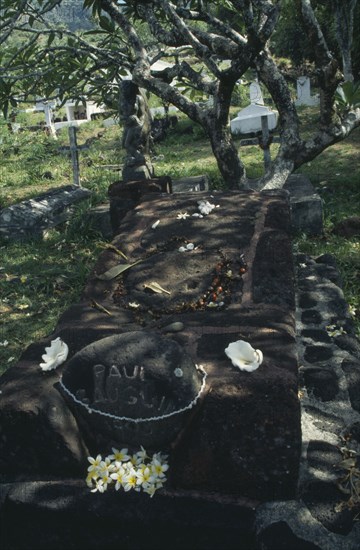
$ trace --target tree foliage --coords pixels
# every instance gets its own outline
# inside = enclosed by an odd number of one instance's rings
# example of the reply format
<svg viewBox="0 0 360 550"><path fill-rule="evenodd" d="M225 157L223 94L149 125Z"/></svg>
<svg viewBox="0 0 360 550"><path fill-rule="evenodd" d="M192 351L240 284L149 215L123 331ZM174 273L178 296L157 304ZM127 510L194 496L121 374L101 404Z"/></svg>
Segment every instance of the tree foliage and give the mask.
<svg viewBox="0 0 360 550"><path fill-rule="evenodd" d="M326 10L321 1L298 0L218 0L211 2L204 0L185 0L174 3L169 0L85 0L82 7L91 11L95 26L92 30L76 33L66 28L58 28L49 23L48 14L60 6L64 0L3 0L0 22L2 50L2 68L0 72L0 104L4 111L22 99L36 95L66 97L95 97L116 104L120 84L125 72L130 72L135 83L156 95L164 102L173 104L194 121L200 124L208 136L222 176L229 186L247 186L246 171L229 131L229 111L233 92L239 81L249 71L255 72L270 94L279 113L280 145L277 155L258 185L272 188L282 186L290 172L316 156L327 147L345 137L360 124L360 113L357 106L340 110L337 89L343 78L339 70L340 64L331 47L333 34L328 20L321 26ZM290 23L307 44L302 56L311 56L320 96L319 123L310 139L303 139L291 88L272 54L272 39L275 50L280 28L283 41L288 23L286 15L291 12L294 6L296 10ZM165 68L154 70L156 60L168 61ZM211 101L200 104L195 99L200 95ZM193 90L193 100L184 90ZM349 9L354 0L347 0Z"/></svg>

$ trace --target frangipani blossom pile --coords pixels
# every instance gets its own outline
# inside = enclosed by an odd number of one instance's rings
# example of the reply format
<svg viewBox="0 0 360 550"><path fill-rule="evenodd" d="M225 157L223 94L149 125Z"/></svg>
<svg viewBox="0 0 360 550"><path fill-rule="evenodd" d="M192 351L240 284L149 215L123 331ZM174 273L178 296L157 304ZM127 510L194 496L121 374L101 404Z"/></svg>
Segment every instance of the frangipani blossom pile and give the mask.
<svg viewBox="0 0 360 550"><path fill-rule="evenodd" d="M141 450L132 455L128 453L128 449L124 448L120 450L112 448L113 454L109 455L103 459L100 454L95 458L91 457L87 458L90 463L86 480L88 487L91 488L91 492L98 492L103 493L107 490L109 486L114 486L116 491L123 489L126 492L133 490L146 493L153 497L156 491L162 487L167 479L165 473L168 469L167 456L160 453L154 453L152 457L149 457L145 449L141 446Z"/></svg>

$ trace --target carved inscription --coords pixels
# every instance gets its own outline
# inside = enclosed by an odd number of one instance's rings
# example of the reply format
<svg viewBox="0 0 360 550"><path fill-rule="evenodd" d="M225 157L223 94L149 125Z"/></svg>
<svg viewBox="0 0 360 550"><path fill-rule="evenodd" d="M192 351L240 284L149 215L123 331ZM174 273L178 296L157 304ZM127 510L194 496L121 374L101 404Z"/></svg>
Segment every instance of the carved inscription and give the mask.
<svg viewBox="0 0 360 550"><path fill-rule="evenodd" d="M156 380L146 379L144 367L136 365L133 367L111 365L110 369L101 364L97 364L92 367L93 379L93 399L91 400L84 389L78 389L76 393L77 398L83 402L97 408L109 409L116 414L127 415L132 416L134 410L139 411L143 411L145 417L150 416L158 416L170 413L176 408L175 405L168 396L163 395L156 390Z"/></svg>

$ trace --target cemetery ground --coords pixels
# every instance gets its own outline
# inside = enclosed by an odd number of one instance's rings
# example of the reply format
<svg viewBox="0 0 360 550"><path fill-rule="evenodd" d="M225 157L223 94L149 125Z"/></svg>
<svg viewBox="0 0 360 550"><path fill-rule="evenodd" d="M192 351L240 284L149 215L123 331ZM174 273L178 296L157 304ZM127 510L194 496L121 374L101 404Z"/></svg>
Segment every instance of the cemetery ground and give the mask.
<svg viewBox="0 0 360 550"><path fill-rule="evenodd" d="M107 200L107 189L110 184L121 179L121 130L118 125L105 128L100 119L82 125L78 130L78 144L85 146L80 152L80 166L81 184L92 191L91 198L77 207L71 220L59 227L48 231L44 239L31 242L0 242L0 373L15 363L28 344L51 333L61 313L72 303L76 302L83 288L87 277L99 254L108 244L90 223L85 215L88 209ZM324 202L324 234L316 237L297 235L293 244L295 251L318 255L324 253L334 254L343 279L345 297L360 328L360 235L348 237L336 234L337 224L343 220L359 214L360 194L360 166L359 162L360 130L357 130L346 140L329 149L301 169L310 179ZM65 147L69 145L67 129L61 129L56 140L41 131L33 131L42 115L21 113L17 120L23 130L11 134L6 125L0 124L0 207L4 207L72 182L71 160ZM168 175L174 179L207 173L213 189L222 189L221 179L209 145L201 129L181 117L178 125L169 132L165 141L155 144L153 159L156 176ZM252 179L262 174L262 152L258 146L243 146L240 152ZM304 134L310 128L314 113L313 108L306 107L301 111ZM270 150L274 156L277 145L273 144Z"/></svg>
<svg viewBox="0 0 360 550"><path fill-rule="evenodd" d="M0 350L3 371L17 362L22 352L32 343L18 364L4 375L3 410L11 403L1 440L6 446L4 470L11 473L4 486L5 538L9 548L26 547L42 520L42 505L49 517L39 548L76 547L90 548L112 547L112 536L118 536L118 510L121 506L124 542L138 517L145 531L131 536L132 549L138 536L143 548L148 548L147 530L154 522L163 547L189 548L181 542L196 533L201 548L217 548L224 535L237 546L242 534L249 537L249 545L243 541L239 547L253 549L254 533L263 550L278 550L279 535L284 548L297 547L317 548L343 550L342 537L355 549L358 526L352 522L359 506L357 461L345 440L342 450L337 442L352 418L358 418L358 364L354 354L317 325L334 315L341 327L350 312L359 321L359 231L351 233L359 218L358 160L359 132L303 168L323 199L325 216L324 233L315 237L295 235L292 251L320 256L316 261L303 254L295 258L298 274L296 317L300 322L303 339L295 344L294 287L288 206L283 193L244 194L219 193L219 210L204 220L187 222L175 213L193 207L194 198L185 194L147 198L122 221L120 234L110 244L91 223L87 215L89 208L107 200L108 185L121 179L121 129L94 121L79 128L81 184L92 191L91 200L76 207L70 220L31 242L1 242L0 274L1 307ZM171 444L171 475L169 488L159 493L150 506L134 494L92 495L78 476L88 456L109 445L109 437L139 445ZM2 206L72 182L66 129L56 142L41 132L31 133L29 128L14 134L2 128ZM177 417L165 414L152 419L166 422L165 429L145 426L129 430L127 410L92 408L93 403L118 403L118 391L147 386L146 369L167 373L156 353L177 343L208 367L189 379L193 367L185 362L173 371L179 394L174 395L177 413L197 405L180 432ZM213 190L225 191L203 133L182 119L153 153L155 174L173 177L207 174ZM51 335L60 317L56 330L76 355L68 364L60 381L62 400L50 376L39 377L40 340ZM239 333L259 347L256 357L270 367L250 376L233 369L225 370L224 347ZM133 265L123 282L90 275L92 268L118 266L117 255L123 249ZM160 383L142 391L136 422L144 420L141 406L168 408ZM261 174L262 151L238 142L251 179ZM171 291L162 297L140 290L150 275ZM179 238L188 243L195 226L200 245L180 259ZM210 280L226 301L215 316L206 307L214 299ZM93 392L85 377L78 386L77 373L90 362L95 376ZM335 494L334 481L356 483L349 497ZM335 255L343 278L348 308L337 285L339 278L328 253ZM20 509L27 523L19 537L10 527ZM30 377L36 371L32 383L16 387L16 372L19 367ZM303 441L299 496L295 492L301 440L300 409ZM172 336L161 340L137 331L144 326ZM80 524L68 529L68 518L81 502ZM95 518L104 513L85 533L81 523L89 512ZM315 114L309 109L302 110L304 134ZM148 224L155 215L164 218L159 230ZM201 286L201 298L191 310L181 308L189 305ZM114 516L114 532L104 533L103 525ZM68 399L76 404L75 423L66 405ZM165 517L177 532L161 532ZM297 370L303 377L303 396L298 395ZM340 481L334 467L341 462L346 474ZM23 407L38 411L24 422ZM32 455L17 453L19 440ZM247 263L235 258L239 250L245 250ZM351 329L346 343L358 348ZM184 292L181 285L188 274L192 279ZM134 297L141 302L140 310L132 311ZM146 368L139 367L138 357L146 357ZM37 418L45 420L45 430L39 430ZM180 313L183 323L168 323ZM95 414L82 416L85 404ZM171 357L180 355L173 346ZM125 333L119 335L119 322Z"/></svg>

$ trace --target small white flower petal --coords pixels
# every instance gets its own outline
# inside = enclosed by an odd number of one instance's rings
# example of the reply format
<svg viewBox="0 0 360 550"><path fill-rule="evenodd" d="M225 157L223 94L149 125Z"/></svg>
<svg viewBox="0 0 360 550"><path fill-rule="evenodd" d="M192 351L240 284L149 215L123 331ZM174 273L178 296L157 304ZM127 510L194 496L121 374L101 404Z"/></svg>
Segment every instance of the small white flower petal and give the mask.
<svg viewBox="0 0 360 550"><path fill-rule="evenodd" d="M136 309L140 307L140 304L136 302L129 302L128 306L131 308Z"/></svg>
<svg viewBox="0 0 360 550"><path fill-rule="evenodd" d="M186 246L186 249L189 250L193 250L195 247L196 246L192 243L188 243Z"/></svg>
<svg viewBox="0 0 360 550"><path fill-rule="evenodd" d="M182 246L177 250L180 252L186 252L187 250L188 249Z"/></svg>
<svg viewBox="0 0 360 550"><path fill-rule="evenodd" d="M229 344L229 345L225 350L225 354L229 357L233 365L243 371L252 372L259 367L263 360L263 353L259 350L255 350L249 343L242 340L240 340Z"/></svg>
<svg viewBox="0 0 360 550"><path fill-rule="evenodd" d="M60 337L59 337L51 341L51 345L45 348L46 354L42 355L43 363L40 363L40 366L43 371L47 371L55 369L64 362L66 361L68 355L69 349L66 343L62 341Z"/></svg>
<svg viewBox="0 0 360 550"><path fill-rule="evenodd" d="M158 220L153 224L152 224L151 228L153 229L157 229L155 228L160 224L160 220Z"/></svg>

